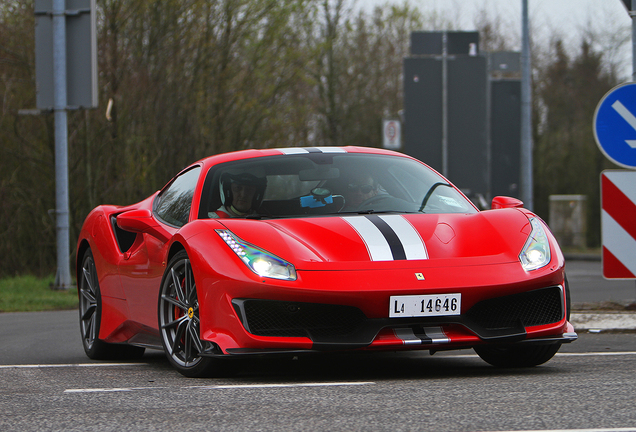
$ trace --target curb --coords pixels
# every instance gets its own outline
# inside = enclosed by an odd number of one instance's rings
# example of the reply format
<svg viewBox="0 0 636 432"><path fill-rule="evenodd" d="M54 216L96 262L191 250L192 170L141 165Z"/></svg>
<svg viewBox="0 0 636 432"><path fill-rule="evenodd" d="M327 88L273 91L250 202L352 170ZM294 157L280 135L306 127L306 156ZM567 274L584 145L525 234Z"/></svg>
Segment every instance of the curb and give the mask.
<svg viewBox="0 0 636 432"><path fill-rule="evenodd" d="M601 313L573 312L570 317L570 322L577 331L586 331L595 332L611 330L615 331L620 330L636 330L636 313L630 312L605 312Z"/></svg>

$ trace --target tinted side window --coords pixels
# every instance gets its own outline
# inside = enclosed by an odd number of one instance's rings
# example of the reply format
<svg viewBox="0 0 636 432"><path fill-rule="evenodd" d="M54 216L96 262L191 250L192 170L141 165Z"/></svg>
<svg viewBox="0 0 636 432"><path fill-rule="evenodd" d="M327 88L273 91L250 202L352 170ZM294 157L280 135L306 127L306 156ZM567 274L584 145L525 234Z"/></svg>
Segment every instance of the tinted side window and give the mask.
<svg viewBox="0 0 636 432"><path fill-rule="evenodd" d="M184 225L188 222L193 197L200 171L200 167L196 167L178 176L159 196L155 209L157 216L168 224L180 227Z"/></svg>

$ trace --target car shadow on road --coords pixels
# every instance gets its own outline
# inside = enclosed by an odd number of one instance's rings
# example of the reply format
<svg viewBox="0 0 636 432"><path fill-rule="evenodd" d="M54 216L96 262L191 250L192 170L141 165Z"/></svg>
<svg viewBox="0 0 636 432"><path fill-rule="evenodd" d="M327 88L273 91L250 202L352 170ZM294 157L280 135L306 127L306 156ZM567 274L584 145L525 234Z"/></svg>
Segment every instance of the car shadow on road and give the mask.
<svg viewBox="0 0 636 432"><path fill-rule="evenodd" d="M471 349L458 351L443 352L430 355L428 351L378 352L315 353L300 355L255 356L221 360L218 374L213 374L204 381L209 384L210 379L222 379L226 384L228 379L235 384L252 383L289 383L347 381L371 381L397 379L421 379L514 376L542 376L548 374L560 373L562 369L551 366L551 361L538 367L524 368L494 368L482 360ZM174 371L163 352L148 349L140 361L147 364L151 369Z"/></svg>
<svg viewBox="0 0 636 432"><path fill-rule="evenodd" d="M464 350L451 354L444 353L431 356L427 351L409 352L364 352L311 354L268 357L264 356L225 360L221 362L220 374L209 378L223 378L224 382L228 379L236 384L251 383L288 383L348 381L372 381L398 379L423 379L534 375L552 374L557 372L557 368L549 367L550 363L535 368L494 368L483 361L471 350ZM169 367L167 360L161 354L150 357L147 353L143 359L157 368Z"/></svg>

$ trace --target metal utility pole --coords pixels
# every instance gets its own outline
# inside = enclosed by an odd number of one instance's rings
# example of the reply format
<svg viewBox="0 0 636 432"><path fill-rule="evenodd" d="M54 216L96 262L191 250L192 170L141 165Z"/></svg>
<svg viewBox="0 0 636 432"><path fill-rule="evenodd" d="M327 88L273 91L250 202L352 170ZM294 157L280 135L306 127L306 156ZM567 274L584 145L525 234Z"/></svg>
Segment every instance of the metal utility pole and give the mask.
<svg viewBox="0 0 636 432"><path fill-rule="evenodd" d="M52 7L53 51L54 96L55 148L56 198L56 224L57 246L57 269L55 283L55 289L68 289L72 284L70 270L69 202L68 183L68 144L67 101L66 16L66 9L65 0L53 0Z"/></svg>
<svg viewBox="0 0 636 432"><path fill-rule="evenodd" d="M70 265L70 242L68 156L68 132L67 109L97 108L98 97L97 76L96 0L36 0L34 5L35 21L36 105L38 110L23 110L25 114L36 114L53 111L55 128L55 173L56 201L55 205L57 248L57 270L53 289L69 289L72 284Z"/></svg>
<svg viewBox="0 0 636 432"><path fill-rule="evenodd" d="M632 78L632 82L636 82L636 9L636 0L622 0L625 6L632 21Z"/></svg>
<svg viewBox="0 0 636 432"><path fill-rule="evenodd" d="M442 35L442 175L448 178L449 176L449 159L448 155L449 151L448 146L448 36L447 32L443 32Z"/></svg>
<svg viewBox="0 0 636 432"><path fill-rule="evenodd" d="M533 151L532 128L532 108L531 75L530 48L528 8L528 0L522 0L522 42L521 65L522 69L521 92L521 168L521 198L524 203L524 207L530 210L533 210Z"/></svg>
<svg viewBox="0 0 636 432"><path fill-rule="evenodd" d="M636 83L636 9L636 2L633 0L622 0L623 3L632 21L632 63L633 67L632 76L632 81Z"/></svg>
<svg viewBox="0 0 636 432"><path fill-rule="evenodd" d="M629 15L632 21L632 62L633 68L632 77L632 81L636 83L636 12L633 7L636 6L632 0L632 1L628 10Z"/></svg>

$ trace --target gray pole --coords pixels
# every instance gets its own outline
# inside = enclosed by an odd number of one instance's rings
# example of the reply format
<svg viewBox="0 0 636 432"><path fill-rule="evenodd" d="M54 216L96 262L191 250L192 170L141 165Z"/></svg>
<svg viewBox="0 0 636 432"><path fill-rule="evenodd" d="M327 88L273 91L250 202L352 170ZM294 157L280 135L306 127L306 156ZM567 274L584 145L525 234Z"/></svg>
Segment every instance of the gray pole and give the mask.
<svg viewBox="0 0 636 432"><path fill-rule="evenodd" d="M533 164L532 119L531 69L530 58L530 46L528 16L528 0L522 0L522 52L521 56L522 76L521 101L521 198L526 209L533 210Z"/></svg>
<svg viewBox="0 0 636 432"><path fill-rule="evenodd" d="M447 178L449 177L448 148L448 35L445 30L442 35L442 175Z"/></svg>
<svg viewBox="0 0 636 432"><path fill-rule="evenodd" d="M629 15L632 20L632 62L633 66L632 79L633 82L636 82L636 11L629 9Z"/></svg>
<svg viewBox="0 0 636 432"><path fill-rule="evenodd" d="M56 183L56 222L57 244L57 271L54 289L68 289L71 285L70 262L69 213L68 172L68 132L67 119L66 50L65 0L53 0L52 6L53 16L52 20L53 36L54 107L55 133L55 161Z"/></svg>
<svg viewBox="0 0 636 432"><path fill-rule="evenodd" d="M634 11L634 0L632 0L628 8L628 13L632 21L632 69L633 67L632 74L632 82L636 82L636 11Z"/></svg>
<svg viewBox="0 0 636 432"><path fill-rule="evenodd" d="M490 203L493 197L492 190L492 136L491 132L492 110L492 83L493 79L492 74L492 56L490 52L486 56L487 65L486 67L487 71L486 86L486 159L487 157L486 168L487 177L486 184L486 201Z"/></svg>

